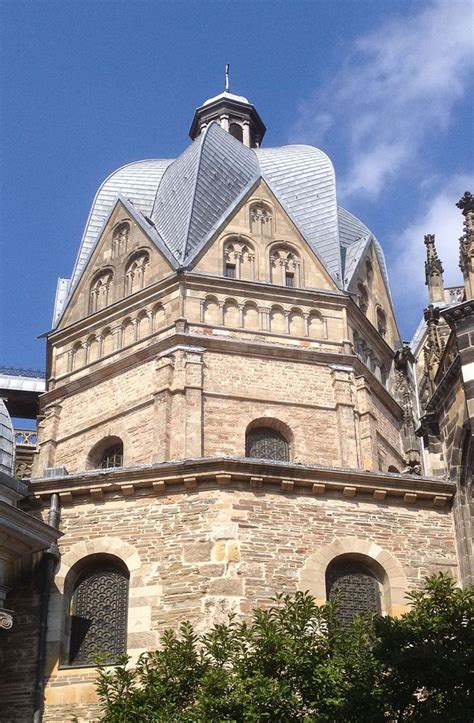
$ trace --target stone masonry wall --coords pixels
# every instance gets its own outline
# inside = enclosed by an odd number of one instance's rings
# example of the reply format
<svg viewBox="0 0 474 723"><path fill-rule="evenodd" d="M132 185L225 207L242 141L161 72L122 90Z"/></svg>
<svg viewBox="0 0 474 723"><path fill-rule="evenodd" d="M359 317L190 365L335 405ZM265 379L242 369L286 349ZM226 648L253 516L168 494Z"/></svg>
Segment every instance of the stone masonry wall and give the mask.
<svg viewBox="0 0 474 723"><path fill-rule="evenodd" d="M81 558L92 552L106 552L123 558L130 570L128 650L134 657L144 650L156 647L165 628L175 627L184 619L191 620L200 632L217 621L223 621L230 610L245 615L252 606L268 605L276 592L295 592L301 585L301 575L310 558L343 537L355 551L380 548L378 560L396 559L402 571L388 583L399 587L402 579L408 590L418 587L424 576L439 570L446 570L457 576L455 547L450 510L425 506L407 507L401 502L379 503L346 499L334 494L323 499L308 495L253 491L235 486L228 490L203 489L169 496L114 499L63 507L61 525L65 535L60 541L62 560L52 601L49 629L48 676L45 722L66 721L73 712L83 721L90 721L94 702L93 669L57 668L64 602L61 594L68 569ZM313 580L316 586L324 585L323 580Z"/></svg>

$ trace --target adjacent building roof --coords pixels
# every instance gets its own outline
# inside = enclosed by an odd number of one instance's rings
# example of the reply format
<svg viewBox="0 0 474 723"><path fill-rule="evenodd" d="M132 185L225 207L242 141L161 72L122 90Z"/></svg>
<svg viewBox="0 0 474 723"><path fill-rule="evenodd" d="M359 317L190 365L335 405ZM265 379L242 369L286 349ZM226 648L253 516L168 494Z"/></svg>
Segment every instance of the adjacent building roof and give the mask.
<svg viewBox="0 0 474 723"><path fill-rule="evenodd" d="M337 206L335 173L331 161L323 151L308 145L292 145L276 148L252 149L245 146L213 121L176 160L147 160L128 164L110 175L101 185L94 199L84 232L71 280L62 280L58 287L54 324L59 320L62 311L87 262L105 221L120 196L130 201L137 213L150 218L163 245L168 250L176 268L190 265L211 236L230 215L240 200L262 177L334 280L339 288L346 288L369 238L374 242L388 286L385 263L380 245L367 227L353 215Z"/></svg>

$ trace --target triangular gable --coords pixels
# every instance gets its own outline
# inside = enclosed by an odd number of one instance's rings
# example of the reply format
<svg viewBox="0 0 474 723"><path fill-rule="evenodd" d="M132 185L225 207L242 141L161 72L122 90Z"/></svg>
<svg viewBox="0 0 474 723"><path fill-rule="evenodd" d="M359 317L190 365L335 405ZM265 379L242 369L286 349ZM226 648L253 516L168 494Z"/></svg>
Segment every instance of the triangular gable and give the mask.
<svg viewBox="0 0 474 723"><path fill-rule="evenodd" d="M118 196L114 205L104 222L98 234L93 247L85 264L73 287L69 291L67 301L63 304L63 308L57 322L57 326L70 323L77 319L72 317L82 318L87 315L86 307L76 314L71 314L71 310L84 291L84 287L90 279L99 269L107 264L107 260L100 257L105 245L110 245L110 234L118 221L130 221L136 224L139 235L127 250L127 256L134 251L134 245L138 247L144 243L149 249L160 257L165 269L170 272L177 267L176 261L165 245L154 227L136 210L131 202ZM124 259L118 259L116 263L121 264ZM110 262L114 266L112 258Z"/></svg>
<svg viewBox="0 0 474 723"><path fill-rule="evenodd" d="M317 267L320 277L324 280L323 287L333 290L338 288L334 280L322 261L295 222L290 216L264 178L260 177L256 182L252 183L250 187L242 193L240 198L232 205L209 236L199 253L194 258L189 267L201 271L212 271L211 267L207 268L204 258L223 233L242 233L250 238L254 244L263 244L260 253L266 253L266 245L280 241L278 230L272 238L264 238L260 239L251 235L249 228L245 229L246 209L249 203L267 200L274 207L281 218L285 219L285 232L281 235L287 240L293 236L294 242L307 253L310 263ZM220 273L220 268L214 267L214 272ZM314 285L318 288L322 288L320 283Z"/></svg>
<svg viewBox="0 0 474 723"><path fill-rule="evenodd" d="M397 322L385 265L385 262L380 244L371 233L368 238L354 243L356 256L351 262L352 270L346 284L346 289L357 294L357 283L359 279L365 282L365 270L363 270L364 261L369 257L374 268L374 273L377 273L382 283L386 299L378 298L386 310L390 309L393 322L396 333L399 340L401 338ZM348 254L352 247L348 247L346 253L346 263Z"/></svg>

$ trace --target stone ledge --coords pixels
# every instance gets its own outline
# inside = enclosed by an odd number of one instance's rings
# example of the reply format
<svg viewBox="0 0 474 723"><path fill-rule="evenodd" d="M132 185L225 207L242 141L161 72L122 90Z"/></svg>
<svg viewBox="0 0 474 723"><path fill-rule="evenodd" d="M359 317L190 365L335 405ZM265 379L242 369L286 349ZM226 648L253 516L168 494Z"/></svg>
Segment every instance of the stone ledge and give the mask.
<svg viewBox="0 0 474 723"><path fill-rule="evenodd" d="M99 504L108 498L138 497L190 492L195 490L228 487L247 488L262 492L266 489L286 495L301 494L318 496L335 495L350 502L354 498L364 498L368 501L387 504L394 501L413 507L419 504L429 504L441 509L448 507L455 490L454 483L438 479L372 471L320 466L308 466L240 458L202 458L193 460L166 462L131 468L118 468L106 471L98 470L72 474L64 478L38 479L31 482L29 501L30 505L48 504L50 495L56 492L60 492L62 504L67 506L86 496Z"/></svg>

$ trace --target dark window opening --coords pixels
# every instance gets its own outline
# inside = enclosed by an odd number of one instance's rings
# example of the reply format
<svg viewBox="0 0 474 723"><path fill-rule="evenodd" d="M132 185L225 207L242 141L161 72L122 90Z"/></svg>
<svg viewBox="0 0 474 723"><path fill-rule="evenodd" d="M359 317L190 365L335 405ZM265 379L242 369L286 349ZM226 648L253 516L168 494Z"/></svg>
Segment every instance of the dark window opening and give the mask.
<svg viewBox="0 0 474 723"><path fill-rule="evenodd" d="M276 430L269 428L257 428L247 433L246 438L246 457L279 461L289 461L289 446L287 440Z"/></svg>
<svg viewBox="0 0 474 723"><path fill-rule="evenodd" d="M235 123L231 123L229 129L229 133L235 138L241 142L243 141L243 132L242 128L239 124Z"/></svg>
<svg viewBox="0 0 474 723"><path fill-rule="evenodd" d="M225 268L225 276L228 278L236 278L236 265L234 264L226 263Z"/></svg>
<svg viewBox="0 0 474 723"><path fill-rule="evenodd" d="M339 602L338 615L341 621L345 623L351 620L353 616L360 614L381 614L379 586L378 582L371 570L361 563L351 560L337 560L329 565L326 574L326 582L327 598L330 602L336 598Z"/></svg>
<svg viewBox="0 0 474 723"><path fill-rule="evenodd" d="M106 562L89 567L80 577L73 593L71 609L71 624L69 654L69 664L80 665L95 665L97 655L103 657L105 662L113 663L121 653L126 652L126 639L128 596L128 573L117 565Z"/></svg>
<svg viewBox="0 0 474 723"><path fill-rule="evenodd" d="M285 285L288 287L294 287L294 273L288 272L286 272L285 275Z"/></svg>
<svg viewBox="0 0 474 723"><path fill-rule="evenodd" d="M104 452L100 461L99 467L104 469L111 468L121 467L123 464L123 444L118 444L110 447Z"/></svg>

